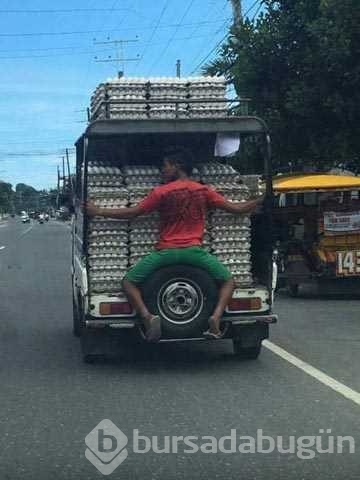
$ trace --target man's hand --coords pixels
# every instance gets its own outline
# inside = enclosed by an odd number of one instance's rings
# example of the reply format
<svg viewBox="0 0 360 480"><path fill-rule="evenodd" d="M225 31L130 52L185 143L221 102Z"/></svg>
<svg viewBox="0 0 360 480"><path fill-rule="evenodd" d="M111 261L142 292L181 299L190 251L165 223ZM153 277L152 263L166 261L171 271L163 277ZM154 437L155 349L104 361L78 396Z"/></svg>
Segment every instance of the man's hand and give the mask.
<svg viewBox="0 0 360 480"><path fill-rule="evenodd" d="M82 203L82 208L84 212L90 217L99 216L108 218L121 219L131 219L140 215L144 213L142 208L139 205L132 207L114 208L116 209L108 208L102 208L96 207L96 205L90 201Z"/></svg>
<svg viewBox="0 0 360 480"><path fill-rule="evenodd" d="M96 206L95 204L89 201L87 202L82 204L83 210L89 217L99 216L101 211L101 209L97 207Z"/></svg>
<svg viewBox="0 0 360 480"><path fill-rule="evenodd" d="M237 214L253 214L258 207L263 203L265 197L264 195L254 200L250 200L245 202L231 202L227 201L221 208L226 211L230 213Z"/></svg>

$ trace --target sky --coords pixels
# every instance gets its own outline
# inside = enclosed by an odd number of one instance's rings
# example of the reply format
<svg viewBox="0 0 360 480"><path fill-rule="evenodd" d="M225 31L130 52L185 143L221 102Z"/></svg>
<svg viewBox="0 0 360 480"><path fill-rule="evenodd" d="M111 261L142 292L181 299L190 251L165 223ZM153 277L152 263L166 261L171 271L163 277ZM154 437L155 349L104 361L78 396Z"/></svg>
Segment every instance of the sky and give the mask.
<svg viewBox="0 0 360 480"><path fill-rule="evenodd" d="M74 165L74 143L86 127L86 109L89 105L91 94L99 83L110 77L115 77L118 70L124 70L126 76L174 76L176 59L181 59L182 76L199 75L201 66L216 55L216 47L225 37L232 20L232 9L230 0L54 0L0 0L0 179L12 184L25 183L39 189L55 187L57 182L57 166L62 164L65 148L69 149L72 170ZM251 18L256 13L260 0L242 0L243 11ZM123 44L123 58L130 60L123 63L100 61L122 55L114 44L116 40L130 41Z"/></svg>

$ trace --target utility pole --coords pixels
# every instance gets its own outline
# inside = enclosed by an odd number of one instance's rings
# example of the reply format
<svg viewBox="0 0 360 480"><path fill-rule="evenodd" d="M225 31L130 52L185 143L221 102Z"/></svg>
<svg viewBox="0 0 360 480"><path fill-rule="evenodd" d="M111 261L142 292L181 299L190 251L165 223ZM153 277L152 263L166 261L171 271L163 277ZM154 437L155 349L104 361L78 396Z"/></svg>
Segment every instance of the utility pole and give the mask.
<svg viewBox="0 0 360 480"><path fill-rule="evenodd" d="M62 191L63 195L65 192L65 158L63 155L62 160L62 169L63 173L62 180L63 180Z"/></svg>
<svg viewBox="0 0 360 480"><path fill-rule="evenodd" d="M60 205L60 170L58 165L57 167L57 193L56 204L57 210L59 209Z"/></svg>
<svg viewBox="0 0 360 480"><path fill-rule="evenodd" d="M235 27L239 27L242 22L242 9L241 0L230 0L232 5L233 13L233 26Z"/></svg>
<svg viewBox="0 0 360 480"><path fill-rule="evenodd" d="M136 58L124 58L124 45L138 42L137 37L136 39L122 40L124 39L114 40L109 40L105 42L94 42L94 45L113 45L116 51L116 55L113 59L111 55L104 59L98 59L98 57L94 57L96 62L98 63L117 62L118 66L118 75L120 79L124 75L125 67L125 62L139 61L139 53Z"/></svg>
<svg viewBox="0 0 360 480"><path fill-rule="evenodd" d="M181 76L181 61L179 58L176 63L176 75L179 79Z"/></svg>
<svg viewBox="0 0 360 480"><path fill-rule="evenodd" d="M71 192L71 195L73 195L73 189L74 191L73 185L73 181L71 175L70 167L69 156L68 148L66 148L66 158L67 162L68 178L69 187Z"/></svg>

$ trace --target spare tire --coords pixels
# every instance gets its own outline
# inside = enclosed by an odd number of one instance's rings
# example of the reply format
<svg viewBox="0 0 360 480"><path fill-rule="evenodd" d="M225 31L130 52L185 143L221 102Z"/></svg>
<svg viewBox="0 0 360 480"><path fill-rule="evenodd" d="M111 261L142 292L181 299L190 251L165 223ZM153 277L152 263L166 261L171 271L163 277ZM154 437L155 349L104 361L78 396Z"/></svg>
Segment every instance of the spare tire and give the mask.
<svg viewBox="0 0 360 480"><path fill-rule="evenodd" d="M218 289L215 280L204 270L187 265L178 264L160 269L148 277L142 287L144 301L151 313L160 315L162 322L162 338L194 338L201 337L203 332L208 329L208 320L214 310L218 297Z"/></svg>

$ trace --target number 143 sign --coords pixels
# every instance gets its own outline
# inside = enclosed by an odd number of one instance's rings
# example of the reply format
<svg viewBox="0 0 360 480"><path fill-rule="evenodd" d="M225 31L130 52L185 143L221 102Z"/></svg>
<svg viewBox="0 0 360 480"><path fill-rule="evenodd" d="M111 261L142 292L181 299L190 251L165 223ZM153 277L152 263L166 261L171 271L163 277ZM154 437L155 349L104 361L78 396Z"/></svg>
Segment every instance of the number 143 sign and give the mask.
<svg viewBox="0 0 360 480"><path fill-rule="evenodd" d="M337 276L343 276L360 275L360 251L337 251L337 270L336 272Z"/></svg>

